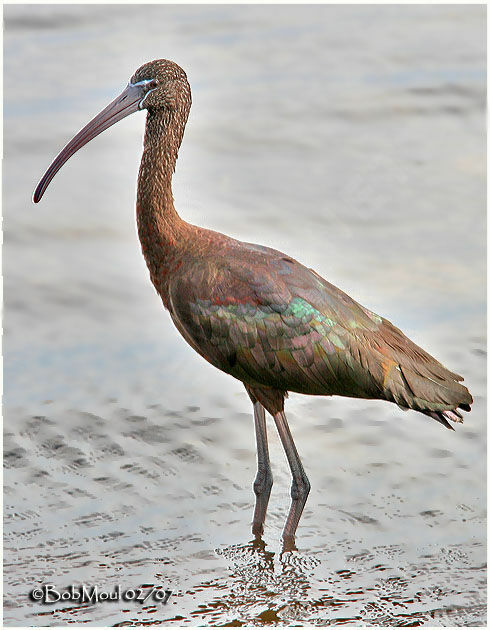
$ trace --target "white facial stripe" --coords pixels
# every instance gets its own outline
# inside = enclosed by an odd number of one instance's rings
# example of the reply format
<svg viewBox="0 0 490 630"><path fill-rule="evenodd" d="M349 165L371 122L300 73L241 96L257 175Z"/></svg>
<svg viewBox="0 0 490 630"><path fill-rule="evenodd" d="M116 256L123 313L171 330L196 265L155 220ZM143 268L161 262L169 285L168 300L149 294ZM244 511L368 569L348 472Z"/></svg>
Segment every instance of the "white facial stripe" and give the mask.
<svg viewBox="0 0 490 630"><path fill-rule="evenodd" d="M148 80L143 80L136 83L129 83L129 86L134 87L144 87L149 84L155 81L153 80L155 79L146 79ZM143 104L146 98L156 87L154 88L149 90L141 100L138 105L138 109L140 109L140 110L144 108Z"/></svg>
<svg viewBox="0 0 490 630"><path fill-rule="evenodd" d="M153 79L149 79L147 80L143 80L136 83L129 83L130 86L135 87L140 86L144 86L154 81Z"/></svg>

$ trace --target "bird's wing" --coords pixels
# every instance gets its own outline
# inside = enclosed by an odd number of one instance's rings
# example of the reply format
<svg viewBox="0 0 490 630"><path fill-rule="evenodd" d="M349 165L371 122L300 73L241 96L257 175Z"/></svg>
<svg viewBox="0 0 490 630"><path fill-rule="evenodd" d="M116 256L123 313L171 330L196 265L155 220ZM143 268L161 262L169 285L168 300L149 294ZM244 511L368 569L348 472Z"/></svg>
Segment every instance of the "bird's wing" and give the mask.
<svg viewBox="0 0 490 630"><path fill-rule="evenodd" d="M213 365L252 386L262 385L284 391L328 395L332 394L365 398L385 398L408 408L437 410L471 400L466 388L457 382L462 378L451 372L411 341L391 323L368 310L314 272L284 254L268 248L247 244L242 245L224 256L217 255L199 260L173 279L170 286L171 312L176 325L190 344Z"/></svg>

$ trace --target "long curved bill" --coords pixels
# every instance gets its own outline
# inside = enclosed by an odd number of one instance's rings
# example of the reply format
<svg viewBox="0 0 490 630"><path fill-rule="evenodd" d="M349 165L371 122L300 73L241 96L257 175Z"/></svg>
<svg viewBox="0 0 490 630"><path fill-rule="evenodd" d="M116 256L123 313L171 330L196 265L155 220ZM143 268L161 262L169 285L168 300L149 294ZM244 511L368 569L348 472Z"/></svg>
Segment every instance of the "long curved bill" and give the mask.
<svg viewBox="0 0 490 630"><path fill-rule="evenodd" d="M33 195L33 200L35 203L39 202L49 184L56 174L72 155L91 140L118 121L137 111L142 100L147 92L146 82L142 82L138 84L129 84L125 90L113 101L88 123L63 149L54 160L40 181Z"/></svg>

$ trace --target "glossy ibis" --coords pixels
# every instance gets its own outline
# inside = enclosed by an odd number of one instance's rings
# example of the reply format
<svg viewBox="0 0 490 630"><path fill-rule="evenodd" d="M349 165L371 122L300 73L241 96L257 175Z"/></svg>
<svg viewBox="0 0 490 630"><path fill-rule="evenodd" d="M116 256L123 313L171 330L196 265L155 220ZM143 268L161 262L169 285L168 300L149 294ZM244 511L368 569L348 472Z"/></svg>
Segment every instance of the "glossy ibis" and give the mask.
<svg viewBox="0 0 490 630"><path fill-rule="evenodd" d="M390 401L405 409L413 409L433 418L451 429L449 421L463 422L459 409L470 411L471 395L461 383L462 377L450 371L410 340L390 322L362 306L316 273L291 257L271 248L239 241L222 234L192 225L181 219L174 208L171 181L191 104L191 93L185 72L170 60L154 60L137 69L124 91L77 134L53 161L34 193L34 201L38 202L57 171L80 148L111 125L138 110L147 109L144 149L139 173L137 197L137 221L139 237L153 284L182 336L202 356L214 366L242 381L253 404L257 445L258 470L254 485L256 496L253 533L262 534L272 483L266 431L265 410L274 418L292 473L291 506L282 537L292 542L310 487L309 482L294 444L284 412L284 401L289 391L315 395L333 395Z"/></svg>

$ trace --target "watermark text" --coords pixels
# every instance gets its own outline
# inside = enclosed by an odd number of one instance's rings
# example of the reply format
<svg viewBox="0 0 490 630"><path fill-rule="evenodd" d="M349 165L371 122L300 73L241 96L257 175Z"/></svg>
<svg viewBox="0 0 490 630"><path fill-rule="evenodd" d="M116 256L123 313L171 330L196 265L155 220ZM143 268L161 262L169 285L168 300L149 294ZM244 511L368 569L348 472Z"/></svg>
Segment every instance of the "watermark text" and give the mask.
<svg viewBox="0 0 490 630"><path fill-rule="evenodd" d="M172 591L159 586L154 586L135 588L124 588L118 585L112 590L107 590L100 588L96 585L85 585L87 584L74 585L64 588L58 588L51 584L46 584L41 586L36 587L30 591L29 596L31 600L47 605L61 602L84 603L95 604L106 601L111 601L134 602L141 604L152 602L153 603L167 604L172 592Z"/></svg>

